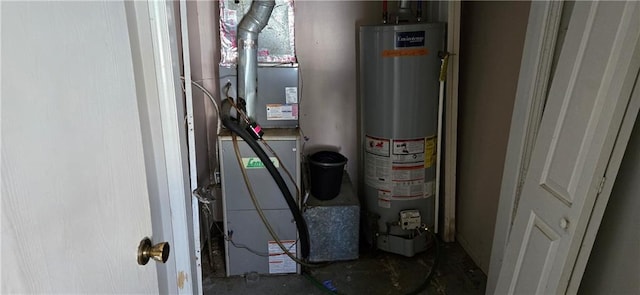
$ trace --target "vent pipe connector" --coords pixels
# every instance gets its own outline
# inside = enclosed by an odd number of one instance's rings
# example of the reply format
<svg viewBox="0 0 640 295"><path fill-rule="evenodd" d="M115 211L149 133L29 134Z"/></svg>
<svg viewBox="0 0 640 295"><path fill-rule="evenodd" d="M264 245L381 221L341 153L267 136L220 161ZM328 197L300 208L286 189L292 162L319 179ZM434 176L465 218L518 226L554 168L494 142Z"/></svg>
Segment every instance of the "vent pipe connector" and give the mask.
<svg viewBox="0 0 640 295"><path fill-rule="evenodd" d="M249 11L242 19L238 26L238 97L243 98L246 102L246 113L249 118L255 120L257 91L257 51L258 35L267 24L275 4L275 0L253 0Z"/></svg>
<svg viewBox="0 0 640 295"><path fill-rule="evenodd" d="M398 2L398 9L396 13L395 22L397 24L398 24L411 21L412 16L411 5L410 1L404 0L402 0Z"/></svg>

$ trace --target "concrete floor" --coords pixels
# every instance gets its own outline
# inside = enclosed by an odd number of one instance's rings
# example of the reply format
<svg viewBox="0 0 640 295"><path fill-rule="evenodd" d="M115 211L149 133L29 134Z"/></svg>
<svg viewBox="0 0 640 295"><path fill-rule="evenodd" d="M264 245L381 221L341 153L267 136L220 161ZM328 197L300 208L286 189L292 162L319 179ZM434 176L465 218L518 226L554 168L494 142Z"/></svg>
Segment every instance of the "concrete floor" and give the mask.
<svg viewBox="0 0 640 295"><path fill-rule="evenodd" d="M405 257L380 251L366 250L361 251L359 259L354 261L337 262L322 268L313 269L308 272L319 282L329 281L337 289L337 293L332 293L321 289L307 277L303 275L260 276L257 281L250 281L240 276L228 278L224 277L224 270L220 248L214 246L214 268L207 263L203 264L203 286L204 294L354 294L407 294L421 284L433 264L435 253L433 248L412 258ZM483 294L486 286L486 276L473 262L460 246L456 243L441 243L441 256L439 265L433 278L428 288L419 294Z"/></svg>

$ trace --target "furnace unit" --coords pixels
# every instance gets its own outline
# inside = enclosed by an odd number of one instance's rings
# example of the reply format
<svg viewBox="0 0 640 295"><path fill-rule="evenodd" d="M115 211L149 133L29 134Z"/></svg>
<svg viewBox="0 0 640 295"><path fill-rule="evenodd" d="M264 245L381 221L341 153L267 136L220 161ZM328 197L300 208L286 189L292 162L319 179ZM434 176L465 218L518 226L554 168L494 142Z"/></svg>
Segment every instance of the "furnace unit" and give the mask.
<svg viewBox="0 0 640 295"><path fill-rule="evenodd" d="M228 131L223 131L219 138L221 161L224 225L226 236L225 244L227 276L242 275L253 272L265 274L299 273L300 267L285 254L272 238L261 220L251 199L238 164L231 136ZM299 253L298 236L293 216L276 184L262 162L242 139L238 138L239 150L244 168L247 172L261 208L281 241L293 253ZM286 175L283 169L285 166L299 186L300 180L300 143L297 129L272 129L266 131L264 136L281 160L271 156L272 161L284 179L290 191L295 195L296 190L295 185Z"/></svg>

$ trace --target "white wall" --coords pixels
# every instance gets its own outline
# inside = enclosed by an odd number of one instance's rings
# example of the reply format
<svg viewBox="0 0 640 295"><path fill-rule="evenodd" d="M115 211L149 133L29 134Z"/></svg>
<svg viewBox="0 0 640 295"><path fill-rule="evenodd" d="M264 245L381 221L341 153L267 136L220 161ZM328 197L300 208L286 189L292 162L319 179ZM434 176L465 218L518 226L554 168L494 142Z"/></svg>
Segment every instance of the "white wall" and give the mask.
<svg viewBox="0 0 640 295"><path fill-rule="evenodd" d="M456 238L483 271L488 272L496 216L510 125L528 18L529 2L521 1L501 2L473 1L462 3L459 93L458 165L457 188Z"/></svg>
<svg viewBox="0 0 640 295"><path fill-rule="evenodd" d="M640 213L640 162L640 119L636 122L617 177L600 227L579 290L579 294L640 294Z"/></svg>
<svg viewBox="0 0 640 295"><path fill-rule="evenodd" d="M375 1L299 1L295 3L296 15L296 41L298 61L300 65L302 89L300 124L306 136L310 138L307 147L311 150L316 146L333 146L349 159L347 170L353 180L358 178L358 144L357 87L356 64L357 24L364 22L375 22L381 18L381 2Z"/></svg>

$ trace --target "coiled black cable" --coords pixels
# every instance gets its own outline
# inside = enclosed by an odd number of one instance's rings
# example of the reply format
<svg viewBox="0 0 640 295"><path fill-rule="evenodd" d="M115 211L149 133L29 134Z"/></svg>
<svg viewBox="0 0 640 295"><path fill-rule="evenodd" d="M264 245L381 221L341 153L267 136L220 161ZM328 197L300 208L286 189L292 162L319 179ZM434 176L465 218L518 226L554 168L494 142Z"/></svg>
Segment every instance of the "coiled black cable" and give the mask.
<svg viewBox="0 0 640 295"><path fill-rule="evenodd" d="M241 137L255 153L257 157L261 160L272 177L278 187L282 193L295 221L299 236L301 247L301 254L303 259L308 258L310 246L308 228L305 220L296 202L288 188L283 178L275 166L271 161L269 157L256 140L244 129L236 122L232 120L229 114L231 107L230 103L226 100L223 100L221 108L221 117L223 125L231 131Z"/></svg>

